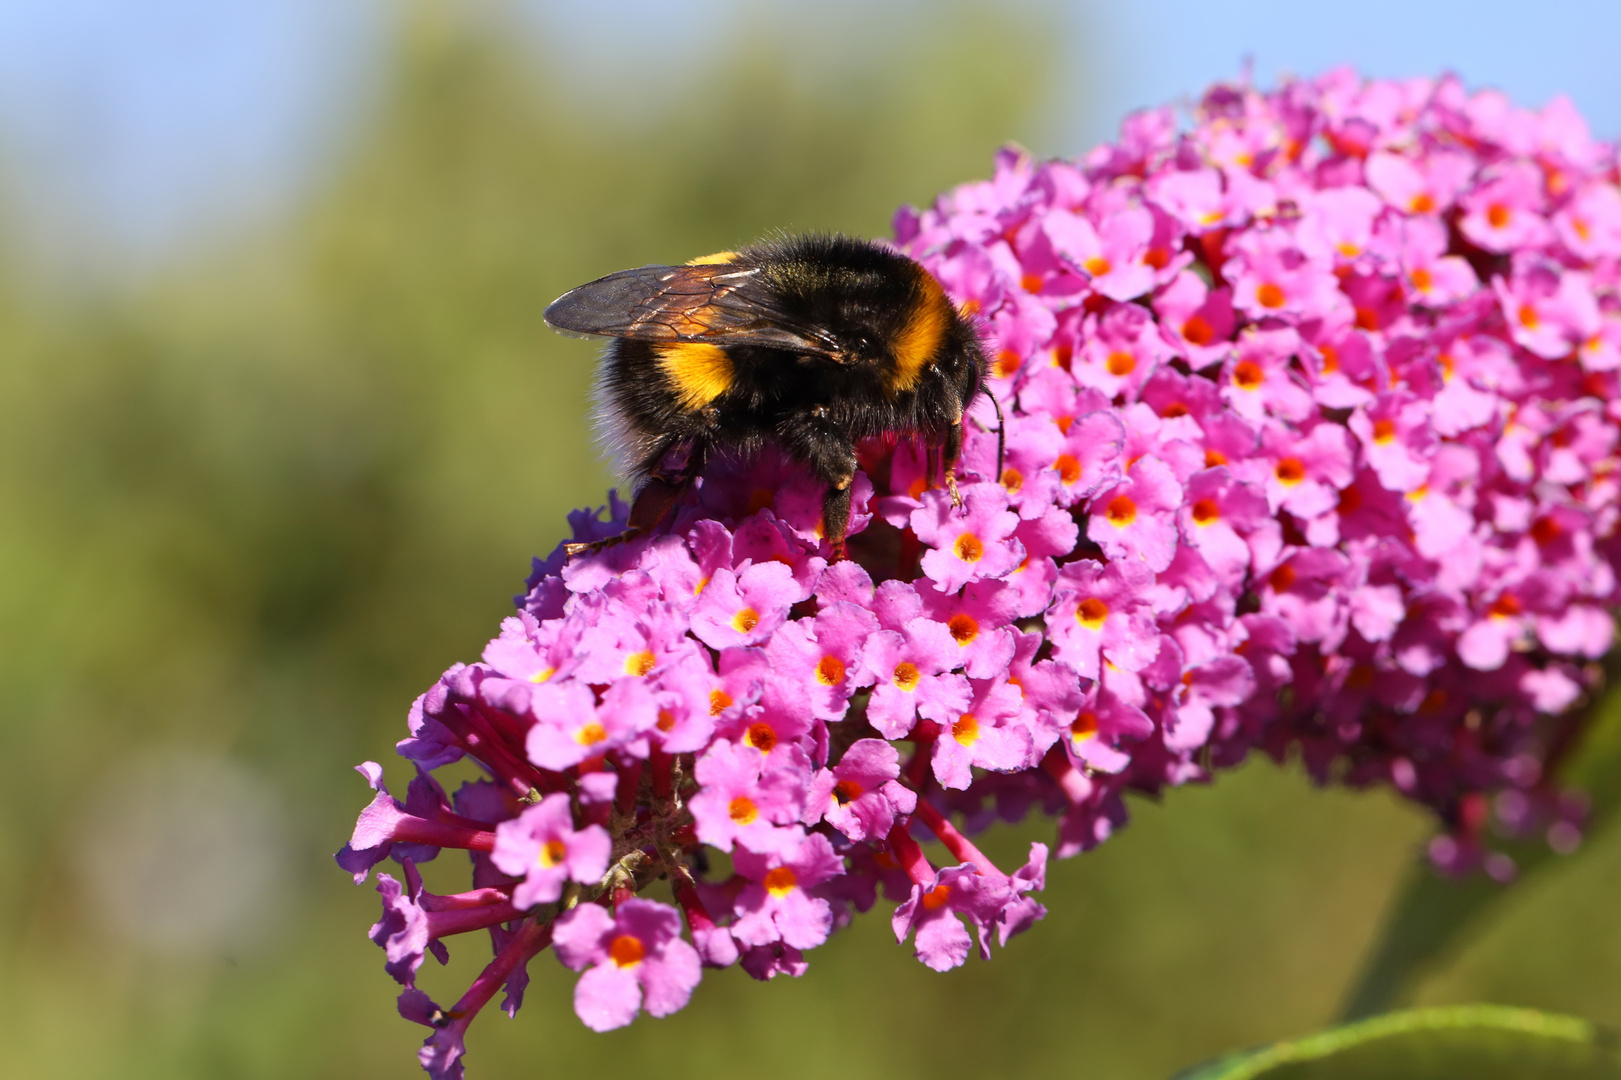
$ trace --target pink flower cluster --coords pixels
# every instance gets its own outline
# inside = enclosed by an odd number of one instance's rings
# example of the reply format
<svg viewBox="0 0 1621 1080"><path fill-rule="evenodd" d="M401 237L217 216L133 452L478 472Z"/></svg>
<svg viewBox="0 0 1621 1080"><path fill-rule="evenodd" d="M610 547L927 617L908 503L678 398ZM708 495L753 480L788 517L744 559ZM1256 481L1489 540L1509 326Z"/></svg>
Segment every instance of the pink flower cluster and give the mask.
<svg viewBox="0 0 1621 1080"><path fill-rule="evenodd" d="M1295 747L1319 780L1390 786L1435 810L1447 828L1430 851L1443 868L1512 874L1512 861L1488 848L1490 828L1574 844L1581 807L1551 776L1611 642L1616 583L1621 346L1621 199L1614 148L1594 141L1565 101L1533 114L1449 79L1370 83L1339 71L1266 94L1239 85L1213 88L1186 130L1167 109L1132 116L1119 140L1074 163L1000 154L994 176L897 217L897 242L982 321L1005 423L1005 458L986 402L971 414L960 503L926 486L921 450L906 439L863 446L847 561L833 563L818 530L822 490L805 470L774 455L712 467L660 534L574 561L545 560L480 663L452 668L414 707L400 752L419 768L403 803L384 791L377 765L363 767L377 792L338 861L359 880L390 855L404 876L379 875L385 915L371 932L404 991L401 1012L433 1027L421 1060L433 1076L460 1076L465 1026L502 985L515 1012L531 958L549 943L579 978L575 1009L598 1031L684 1006L704 966L739 964L759 979L805 971L803 953L885 894L897 936L933 969L949 969L1039 920L1046 846L1008 872L967 838L990 821L1059 815L1058 855L1093 847L1126 820L1122 794L1201 780L1258 748L1280 759ZM414 987L419 966L450 934L489 929L497 957L448 1011ZM471 853L474 889L450 896L425 892L416 865L447 846ZM486 775L447 795L432 771L466 756ZM575 514L576 540L617 534L626 510L616 502L607 520ZM677 907L636 896L662 878Z"/></svg>

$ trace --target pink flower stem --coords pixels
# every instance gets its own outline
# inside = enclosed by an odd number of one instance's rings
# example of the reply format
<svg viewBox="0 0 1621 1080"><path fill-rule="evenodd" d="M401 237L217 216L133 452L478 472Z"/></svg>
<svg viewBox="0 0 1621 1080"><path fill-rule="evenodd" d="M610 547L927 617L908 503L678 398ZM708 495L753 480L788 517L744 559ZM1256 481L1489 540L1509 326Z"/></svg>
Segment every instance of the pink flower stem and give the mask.
<svg viewBox="0 0 1621 1080"><path fill-rule="evenodd" d="M506 902L510 899L509 892L495 888L483 888L455 894L435 894L424 891L418 899L418 904L424 911L435 912L477 908L486 908Z"/></svg>
<svg viewBox="0 0 1621 1080"><path fill-rule="evenodd" d="M408 815L400 815L390 831L389 840L397 842L419 843L439 847L446 847L488 852L493 850L495 845L495 832L487 830L476 830Z"/></svg>
<svg viewBox="0 0 1621 1080"><path fill-rule="evenodd" d="M495 992L519 966L525 963L550 943L552 932L552 924L531 920L524 923L508 940L507 944L485 968L446 1016L452 1023L445 1026L459 1026L463 1031L480 1009L492 998Z"/></svg>
<svg viewBox="0 0 1621 1080"><path fill-rule="evenodd" d="M913 755L903 768L901 778L904 783L915 791L921 792L928 783L928 767L932 746L939 733L939 726L932 720L920 719L909 737L914 743L915 749Z"/></svg>
<svg viewBox="0 0 1621 1080"><path fill-rule="evenodd" d="M427 912L427 920L430 936L434 939L483 929L520 918L524 913L508 902L477 908L468 908L449 910L431 910Z"/></svg>
<svg viewBox="0 0 1621 1080"><path fill-rule="evenodd" d="M934 869L918 844L909 834L905 824L897 822L890 831L887 840L897 860L913 882L925 888L930 887L933 883L935 875Z"/></svg>
<svg viewBox="0 0 1621 1080"><path fill-rule="evenodd" d="M458 735L465 749L492 775L521 796L536 788L545 791L557 790L557 784L547 782L540 772L530 763L515 755L486 718L474 707L465 713L449 708L441 721Z"/></svg>
<svg viewBox="0 0 1621 1080"><path fill-rule="evenodd" d="M983 873L994 877L1005 878L1005 874L964 835L934 806L922 798L918 798L915 814L936 836L959 862L972 864Z"/></svg>
<svg viewBox="0 0 1621 1080"><path fill-rule="evenodd" d="M645 763L639 759L633 759L628 765L624 765L619 772L616 793L616 804L620 814L631 815L635 813L641 778Z"/></svg>
<svg viewBox="0 0 1621 1080"><path fill-rule="evenodd" d="M673 793L673 756L656 748L651 751L651 784L654 797L661 799L669 799Z"/></svg>
<svg viewBox="0 0 1621 1080"><path fill-rule="evenodd" d="M686 916L689 927L693 932L712 930L716 924L696 890L689 873L683 867L671 877L674 895Z"/></svg>
<svg viewBox="0 0 1621 1080"><path fill-rule="evenodd" d="M1043 760L1042 767L1057 783L1070 803L1074 805L1080 805L1090 796L1092 787L1091 782L1080 770L1076 769L1061 747L1055 745Z"/></svg>

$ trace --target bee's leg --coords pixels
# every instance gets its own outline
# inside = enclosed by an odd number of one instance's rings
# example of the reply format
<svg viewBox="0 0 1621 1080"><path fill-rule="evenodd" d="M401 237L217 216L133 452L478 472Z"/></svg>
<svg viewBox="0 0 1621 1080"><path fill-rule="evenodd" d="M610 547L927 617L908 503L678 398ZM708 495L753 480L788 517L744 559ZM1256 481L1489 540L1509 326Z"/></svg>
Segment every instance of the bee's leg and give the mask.
<svg viewBox="0 0 1621 1080"><path fill-rule="evenodd" d="M706 446L695 444L690 450L685 464L677 471L664 468L664 460L679 441L672 437L660 440L644 458L637 471L648 474L648 479L638 490L632 501L625 530L614 536L593 541L567 544L565 550L568 556L595 552L632 540L656 527L690 486L704 463Z"/></svg>
<svg viewBox="0 0 1621 1080"><path fill-rule="evenodd" d="M778 438L791 455L807 463L828 486L823 505L823 534L830 542L835 562L846 557L845 538L851 510L853 481L857 463L854 445L849 435L830 421L824 408L819 407L808 412L793 415L780 424L777 431Z"/></svg>
<svg viewBox="0 0 1621 1080"><path fill-rule="evenodd" d="M963 420L960 414L957 422L947 428L942 449L942 456L945 467L945 482L954 506L960 507L962 502L958 488L956 474L956 464L961 450L963 439Z"/></svg>
<svg viewBox="0 0 1621 1080"><path fill-rule="evenodd" d="M923 441L925 484L928 489L933 489L939 487L943 478L942 472L945 462L941 451L943 447L931 436L925 435Z"/></svg>

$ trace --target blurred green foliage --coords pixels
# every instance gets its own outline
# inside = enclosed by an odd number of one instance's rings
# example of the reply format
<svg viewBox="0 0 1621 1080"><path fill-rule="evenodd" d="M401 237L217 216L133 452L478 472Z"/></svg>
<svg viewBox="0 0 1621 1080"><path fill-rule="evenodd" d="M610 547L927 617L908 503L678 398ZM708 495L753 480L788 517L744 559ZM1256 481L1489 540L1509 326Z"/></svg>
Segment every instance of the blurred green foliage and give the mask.
<svg viewBox="0 0 1621 1080"><path fill-rule="evenodd" d="M1543 1012L1492 1005L1466 1005L1385 1014L1311 1035L1236 1054L1177 1075L1176 1080L1446 1080L1619 1080L1621 1063L1614 1032L1579 1019Z"/></svg>
<svg viewBox="0 0 1621 1080"><path fill-rule="evenodd" d="M496 17L465 19L422 7L401 20L390 82L326 188L275 233L93 300L43 300L20 266L0 286L0 729L10 767L0 794L0 992L16 1076L90 1078L413 1076L421 1032L393 1015L393 988L364 932L377 913L374 892L352 888L330 862L368 793L349 765L383 758L396 787L406 779L390 753L409 703L448 663L477 656L536 555L556 544L567 508L600 503L608 483L585 424L594 346L551 336L539 313L562 290L613 269L726 248L776 228L885 233L892 208L987 172L997 144L1037 138L1056 66L1048 12L996 6L914 8L861 48L753 24L716 35L703 78L628 102L595 104L554 81ZM876 911L814 955L807 978L758 986L734 970L709 976L684 1014L603 1037L584 1030L568 1008L573 977L543 955L519 1020L489 1015L472 1029L473 1076L643 1069L665 1075L922 1076L1065 1072L1151 1078L1227 1048L1315 1027L1329 1017L1426 822L1387 797L1311 792L1297 773L1255 764L1213 788L1174 793L1168 811L1142 803L1127 834L1050 874L1050 918L996 962L938 977L914 962ZM183 951L139 944L108 915L143 903L134 886L83 873L86 839L144 852L126 799L141 761L183 749L238 763L278 793L291 855L253 933ZM1591 922L1516 929L1510 943L1465 956L1473 975L1446 985L1452 1000L1511 985L1510 999L1621 1021L1615 979L1566 979L1602 928L1615 960L1621 938L1590 904ZM468 941L425 983L452 998L478 967L484 943ZM1584 864L1582 890L1617 887L1621 857ZM1535 901L1557 905L1568 875L1550 875ZM449 855L431 868L447 887L462 870ZM991 838L1006 853L1048 830ZM1530 933L1538 963L1519 954Z"/></svg>

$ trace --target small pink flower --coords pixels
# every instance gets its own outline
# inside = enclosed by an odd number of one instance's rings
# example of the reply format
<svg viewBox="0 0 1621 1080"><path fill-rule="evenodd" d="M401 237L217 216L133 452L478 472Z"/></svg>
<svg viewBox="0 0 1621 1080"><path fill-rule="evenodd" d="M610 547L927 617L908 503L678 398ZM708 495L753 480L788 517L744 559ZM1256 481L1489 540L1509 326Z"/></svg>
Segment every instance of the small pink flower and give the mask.
<svg viewBox="0 0 1621 1080"><path fill-rule="evenodd" d="M852 744L833 769L820 771L813 781L806 802L807 825L823 819L853 841L880 839L888 834L897 816L912 813L916 804L916 794L899 783L899 755L893 745L879 739L861 739Z"/></svg>
<svg viewBox="0 0 1621 1080"><path fill-rule="evenodd" d="M613 842L605 829L595 823L575 831L567 793L554 793L513 819L498 824L491 861L501 872L524 879L512 892L512 903L521 910L559 899L565 880L594 884L606 874Z"/></svg>
<svg viewBox="0 0 1621 1080"><path fill-rule="evenodd" d="M1025 556L1021 544L1011 538L1019 517L1008 509L1008 495L1000 483L973 484L962 490L963 507L954 507L948 495L938 491L924 492L922 507L911 514L910 524L918 539L932 548L921 559L923 572L943 590L955 591L974 580L1001 578L1018 566Z"/></svg>
<svg viewBox="0 0 1621 1080"><path fill-rule="evenodd" d="M1042 223L1045 233L1054 250L1072 266L1086 275L1095 291L1117 301L1131 300L1148 292L1155 284L1155 271L1146 261L1154 233L1153 217L1142 206L1129 206L1108 215L1095 225L1084 216L1064 210L1053 210Z"/></svg>
<svg viewBox="0 0 1621 1080"><path fill-rule="evenodd" d="M553 935L554 949L565 966L577 971L585 970L574 991L575 1012L586 1025L596 1031L607 1031L629 1024L643 1007L654 1017L666 1016L684 1007L701 977L700 960L694 948L680 937L681 926L678 911L661 903L629 898L611 915L597 904L581 904L558 918Z"/></svg>
<svg viewBox="0 0 1621 1080"><path fill-rule="evenodd" d="M1485 179L1460 199L1464 212L1458 226L1467 238L1485 250L1499 253L1541 246L1552 236L1543 215L1542 171L1530 162L1512 162L1496 167Z"/></svg>
<svg viewBox="0 0 1621 1080"><path fill-rule="evenodd" d="M1156 571L1165 569L1171 562L1176 540L1174 513L1182 499L1182 490L1169 467L1154 457L1144 457L1132 466L1125 482L1099 493L1089 504L1088 537L1100 545L1111 558L1139 562Z"/></svg>

